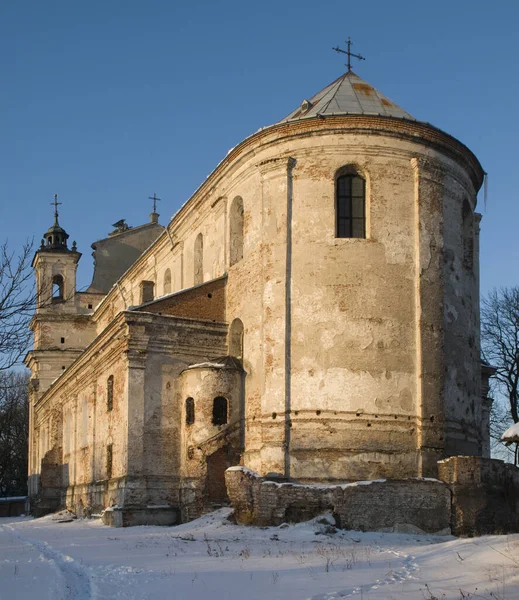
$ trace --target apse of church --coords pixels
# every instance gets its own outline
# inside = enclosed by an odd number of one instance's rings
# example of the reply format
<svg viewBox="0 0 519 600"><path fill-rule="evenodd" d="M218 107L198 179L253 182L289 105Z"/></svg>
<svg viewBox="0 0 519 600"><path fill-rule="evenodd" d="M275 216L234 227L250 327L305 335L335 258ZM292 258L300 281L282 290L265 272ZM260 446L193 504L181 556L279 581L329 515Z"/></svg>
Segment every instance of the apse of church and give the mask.
<svg viewBox="0 0 519 600"><path fill-rule="evenodd" d="M479 340L478 214L473 211L484 174L475 156L459 141L429 124L418 121L350 70L284 118L252 135L231 151L165 228L159 225L155 202L149 223L131 229L119 221L111 235L95 243L95 267L92 284L86 292L75 291L75 271L80 255L75 246L69 250L63 229L50 231L32 264L41 290L51 281L56 293L42 301L32 322L36 343L26 362L32 370L30 464L31 493L43 509L63 503L78 512L105 512L110 524L170 523L195 517L208 507L226 501L224 473L229 466L243 465L257 472L312 484L384 478L435 477L439 460L455 454L478 456L488 453L488 401L482 397Z"/></svg>

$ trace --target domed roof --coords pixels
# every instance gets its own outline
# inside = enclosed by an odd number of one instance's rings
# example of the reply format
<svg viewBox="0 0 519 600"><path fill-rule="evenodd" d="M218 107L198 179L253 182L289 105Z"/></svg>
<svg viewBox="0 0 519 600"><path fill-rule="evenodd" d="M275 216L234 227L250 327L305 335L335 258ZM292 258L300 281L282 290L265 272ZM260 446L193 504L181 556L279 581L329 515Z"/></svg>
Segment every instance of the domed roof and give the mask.
<svg viewBox="0 0 519 600"><path fill-rule="evenodd" d="M344 74L308 100L304 100L300 106L278 123L289 122L313 117L339 115L376 115L416 121L414 117L405 111L356 74L351 70Z"/></svg>

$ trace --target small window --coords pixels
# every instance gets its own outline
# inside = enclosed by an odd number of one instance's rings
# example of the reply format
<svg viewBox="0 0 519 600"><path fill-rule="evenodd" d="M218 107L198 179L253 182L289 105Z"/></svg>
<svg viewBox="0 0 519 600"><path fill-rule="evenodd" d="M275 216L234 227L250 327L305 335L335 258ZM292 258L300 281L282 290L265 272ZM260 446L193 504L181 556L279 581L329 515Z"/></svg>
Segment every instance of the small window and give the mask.
<svg viewBox="0 0 519 600"><path fill-rule="evenodd" d="M213 425L221 425L226 424L228 419L227 410L227 399L223 397L216 397L213 402L213 416L212 421Z"/></svg>
<svg viewBox="0 0 519 600"><path fill-rule="evenodd" d="M113 375L110 375L107 380L107 411L112 411L113 409L113 395L114 383L114 379Z"/></svg>
<svg viewBox="0 0 519 600"><path fill-rule="evenodd" d="M64 344L65 342L65 338L63 337L61 337L61 344Z"/></svg>
<svg viewBox="0 0 519 600"><path fill-rule="evenodd" d="M154 299L154 281L141 281L141 304L153 301Z"/></svg>
<svg viewBox="0 0 519 600"><path fill-rule="evenodd" d="M366 238L365 198L365 180L356 174L347 174L337 178L336 185L336 237L341 238Z"/></svg>
<svg viewBox="0 0 519 600"><path fill-rule="evenodd" d="M64 297L64 281L62 275L54 275L52 282L52 302L59 302L63 301Z"/></svg>
<svg viewBox="0 0 519 600"><path fill-rule="evenodd" d="M113 446L114 445L111 444L107 445L106 458L106 478L109 479L112 477L113 457Z"/></svg>
<svg viewBox="0 0 519 600"><path fill-rule="evenodd" d="M190 425L194 424L195 420L195 409L194 400L192 397L188 397L185 402L185 415L186 425Z"/></svg>

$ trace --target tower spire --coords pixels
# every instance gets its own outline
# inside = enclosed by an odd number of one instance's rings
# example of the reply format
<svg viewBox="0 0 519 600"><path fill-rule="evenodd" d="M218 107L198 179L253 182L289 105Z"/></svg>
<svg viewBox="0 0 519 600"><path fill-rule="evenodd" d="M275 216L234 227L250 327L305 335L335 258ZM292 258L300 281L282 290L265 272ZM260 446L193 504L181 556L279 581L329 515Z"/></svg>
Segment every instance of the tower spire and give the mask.
<svg viewBox="0 0 519 600"><path fill-rule="evenodd" d="M70 251L67 247L67 240L69 236L65 230L59 225L59 220L58 206L63 203L58 202L58 195L54 193L54 200L50 204L54 206L54 223L44 235L44 242L42 239L42 245L40 250L50 250L57 251L55 250L70 252ZM74 252L78 252L74 243L72 250Z"/></svg>
<svg viewBox="0 0 519 600"><path fill-rule="evenodd" d="M348 56L348 61L346 65L349 73L351 70L351 57L354 57L360 60L365 60L365 58L359 54L355 54L351 52L351 47L352 43L350 39L350 37L349 36L346 42L347 46L347 50L343 50L338 47L331 48L337 52L345 54Z"/></svg>
<svg viewBox="0 0 519 600"><path fill-rule="evenodd" d="M55 194L54 195L54 201L50 204L54 206L54 224L55 226L59 226L58 219L58 205L59 205L63 204L57 200L59 195Z"/></svg>

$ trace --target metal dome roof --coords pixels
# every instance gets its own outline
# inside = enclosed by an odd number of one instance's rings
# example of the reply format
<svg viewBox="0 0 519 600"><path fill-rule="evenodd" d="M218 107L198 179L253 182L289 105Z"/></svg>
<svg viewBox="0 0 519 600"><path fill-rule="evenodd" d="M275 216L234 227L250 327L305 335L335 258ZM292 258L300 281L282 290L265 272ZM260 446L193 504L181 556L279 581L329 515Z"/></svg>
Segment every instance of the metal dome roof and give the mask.
<svg viewBox="0 0 519 600"><path fill-rule="evenodd" d="M414 117L394 103L372 86L366 82L352 71L348 71L308 100L304 100L301 105L286 117L280 121L280 123L321 116L342 115L378 115L416 121Z"/></svg>

